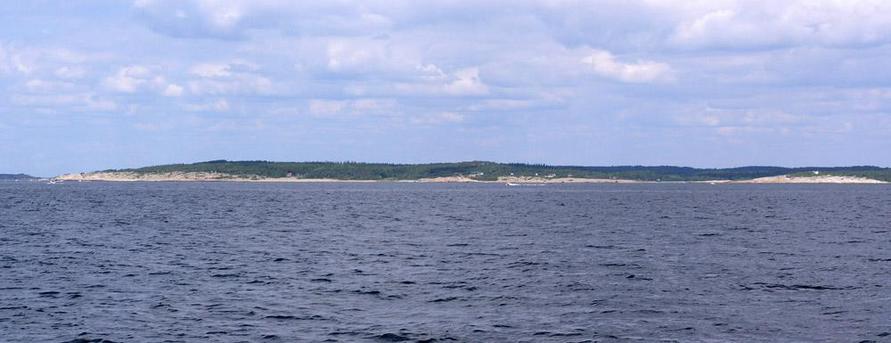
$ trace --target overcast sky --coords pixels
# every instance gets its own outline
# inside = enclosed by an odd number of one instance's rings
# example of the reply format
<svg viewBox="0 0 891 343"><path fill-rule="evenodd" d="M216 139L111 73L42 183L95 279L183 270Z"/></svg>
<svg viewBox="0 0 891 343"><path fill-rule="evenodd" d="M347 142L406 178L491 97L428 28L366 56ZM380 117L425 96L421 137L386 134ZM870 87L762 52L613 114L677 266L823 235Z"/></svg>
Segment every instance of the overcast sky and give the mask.
<svg viewBox="0 0 891 343"><path fill-rule="evenodd" d="M186 1L2 1L0 13L0 173L23 172L44 176L69 172L217 159L237 160L411 162L478 160L587 165L789 166L869 164L891 167L891 1L390 1L278 1L270 0Z"/></svg>

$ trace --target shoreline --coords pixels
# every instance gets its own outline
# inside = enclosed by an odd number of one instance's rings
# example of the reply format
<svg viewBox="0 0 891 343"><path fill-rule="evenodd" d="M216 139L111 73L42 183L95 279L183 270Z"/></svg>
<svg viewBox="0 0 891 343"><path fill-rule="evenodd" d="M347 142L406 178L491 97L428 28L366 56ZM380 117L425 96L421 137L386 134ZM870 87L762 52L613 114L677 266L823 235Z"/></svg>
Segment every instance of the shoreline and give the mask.
<svg viewBox="0 0 891 343"><path fill-rule="evenodd" d="M496 180L478 180L463 176L455 176L406 180L352 180L321 178L317 179L298 178L294 177L272 178L256 176L241 176L219 173L191 172L179 172L148 174L142 174L130 172L92 172L86 173L65 174L48 179L54 181L98 182L245 182L268 183L379 183L383 182L402 183L492 183L524 185L565 184L621 184L680 183L709 184L715 185L722 184L888 184L888 182L856 176L834 176L830 175L812 176L798 176L782 175L743 180L674 181L655 181L620 179L566 178L522 177L500 177Z"/></svg>
<svg viewBox="0 0 891 343"><path fill-rule="evenodd" d="M549 184L584 183L659 183L654 181L615 179L558 178L506 177L500 177L496 180L478 180L462 176L439 177L435 178L407 179L356 180L321 178L316 179L291 177L271 178L255 176L251 177L238 176L219 173L172 173L146 174L111 172L66 174L48 179L59 181L94 182L241 182L264 183L476 183Z"/></svg>

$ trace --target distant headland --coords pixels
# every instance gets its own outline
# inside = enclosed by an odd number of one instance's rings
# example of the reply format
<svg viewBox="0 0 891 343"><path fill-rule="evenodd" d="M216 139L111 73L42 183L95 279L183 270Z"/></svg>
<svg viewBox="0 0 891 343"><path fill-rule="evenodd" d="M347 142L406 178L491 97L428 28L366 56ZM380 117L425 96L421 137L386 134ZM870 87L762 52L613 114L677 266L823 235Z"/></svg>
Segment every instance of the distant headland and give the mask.
<svg viewBox="0 0 891 343"><path fill-rule="evenodd" d="M0 174L0 181L27 181L36 180L39 178L25 174Z"/></svg>
<svg viewBox="0 0 891 343"><path fill-rule="evenodd" d="M891 168L868 166L836 167L804 167L794 168L763 166L753 166L730 168L700 168L669 166L558 166L539 164L503 163L480 161L447 163L399 164L347 162L288 162L216 160L189 164L172 164L130 169L118 169L61 175L53 179L67 181L242 181L265 182L367 182L377 181L432 182L483 182L524 183L625 183L650 182L764 183L891 183Z"/></svg>

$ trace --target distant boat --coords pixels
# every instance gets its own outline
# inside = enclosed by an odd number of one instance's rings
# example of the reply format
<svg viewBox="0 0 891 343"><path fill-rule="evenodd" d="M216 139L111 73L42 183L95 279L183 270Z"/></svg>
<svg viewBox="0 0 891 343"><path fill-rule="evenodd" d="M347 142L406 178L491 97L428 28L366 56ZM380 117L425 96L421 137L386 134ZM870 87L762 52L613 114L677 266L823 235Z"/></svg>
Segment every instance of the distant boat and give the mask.
<svg viewBox="0 0 891 343"><path fill-rule="evenodd" d="M545 184L543 183L511 183L509 182L505 184L508 186L545 186Z"/></svg>

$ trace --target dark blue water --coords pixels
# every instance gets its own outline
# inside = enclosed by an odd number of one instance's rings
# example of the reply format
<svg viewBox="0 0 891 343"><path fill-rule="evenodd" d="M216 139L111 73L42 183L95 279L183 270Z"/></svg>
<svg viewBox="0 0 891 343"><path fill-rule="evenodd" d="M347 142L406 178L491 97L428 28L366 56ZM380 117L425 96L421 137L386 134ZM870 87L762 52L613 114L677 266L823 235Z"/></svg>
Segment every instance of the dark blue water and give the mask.
<svg viewBox="0 0 891 343"><path fill-rule="evenodd" d="M297 341L548 342L848 342L891 341L891 187L880 185L559 185L540 187L456 184L70 183L66 184L0 183L0 342L60 342L104 339L115 342L293 342Z"/></svg>

